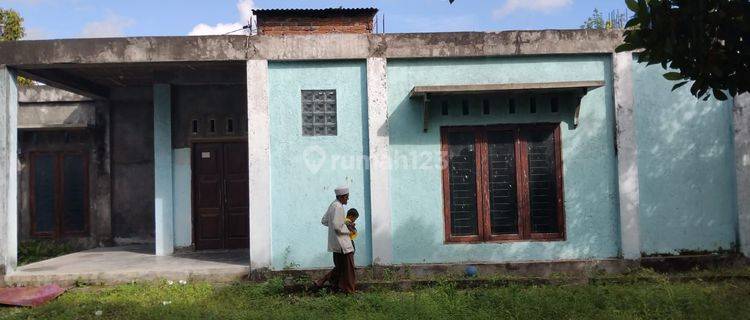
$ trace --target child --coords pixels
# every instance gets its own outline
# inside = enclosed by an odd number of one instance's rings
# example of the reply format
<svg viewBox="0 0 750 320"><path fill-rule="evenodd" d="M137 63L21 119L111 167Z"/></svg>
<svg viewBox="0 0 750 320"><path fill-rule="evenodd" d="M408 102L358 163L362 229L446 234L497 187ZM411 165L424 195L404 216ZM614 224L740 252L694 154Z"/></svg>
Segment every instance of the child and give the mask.
<svg viewBox="0 0 750 320"><path fill-rule="evenodd" d="M350 232L350 238L352 242L352 246L354 247L354 239L356 239L357 235L356 225L355 222L359 216L359 214L357 210L353 208L348 210L346 216L345 223Z"/></svg>

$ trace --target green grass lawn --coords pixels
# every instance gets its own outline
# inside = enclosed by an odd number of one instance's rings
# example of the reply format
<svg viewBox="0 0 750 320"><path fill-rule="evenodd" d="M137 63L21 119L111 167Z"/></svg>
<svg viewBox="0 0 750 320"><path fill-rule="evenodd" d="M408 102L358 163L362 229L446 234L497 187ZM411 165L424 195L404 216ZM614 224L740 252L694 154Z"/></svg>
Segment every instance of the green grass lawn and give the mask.
<svg viewBox="0 0 750 320"><path fill-rule="evenodd" d="M271 281L265 284L239 283L231 285L213 285L205 283L174 284L160 283L123 285L111 287L87 287L75 288L47 305L35 309L19 308L0 308L0 319L176 319L181 318L204 319L317 319L321 318L356 319L499 319L683 319L688 318L709 319L750 319L750 282L738 279L715 282L696 281L676 284L657 277L652 281L638 281L622 284L592 285L509 286L458 290L448 281L430 287L407 292L375 291L351 295L317 294L281 294L280 281Z"/></svg>

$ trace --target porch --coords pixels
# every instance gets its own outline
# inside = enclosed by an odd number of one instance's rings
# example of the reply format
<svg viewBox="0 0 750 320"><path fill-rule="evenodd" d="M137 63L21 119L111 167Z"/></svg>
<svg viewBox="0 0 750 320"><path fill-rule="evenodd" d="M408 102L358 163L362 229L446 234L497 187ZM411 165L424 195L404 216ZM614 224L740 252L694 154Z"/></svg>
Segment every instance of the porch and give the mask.
<svg viewBox="0 0 750 320"><path fill-rule="evenodd" d="M126 246L99 248L78 252L18 267L14 272L5 276L5 285L34 285L54 283L61 285L72 285L77 283L96 284L117 284L135 281L148 281L160 279L171 280L176 282L181 280L192 281L227 282L246 278L249 272L249 253L247 249L235 250L216 250L181 252L168 256L155 256L153 245L131 245Z"/></svg>

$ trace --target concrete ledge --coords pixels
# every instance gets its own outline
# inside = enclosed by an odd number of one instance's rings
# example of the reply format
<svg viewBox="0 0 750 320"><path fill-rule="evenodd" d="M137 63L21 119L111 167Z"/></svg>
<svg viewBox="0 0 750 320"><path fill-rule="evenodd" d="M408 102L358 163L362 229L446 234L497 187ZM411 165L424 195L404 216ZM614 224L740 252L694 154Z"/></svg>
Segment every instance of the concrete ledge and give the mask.
<svg viewBox="0 0 750 320"><path fill-rule="evenodd" d="M642 267L661 272L690 271L696 269L707 269L725 267L745 266L750 264L747 258L739 255L699 255L693 256L647 257L640 260L609 259L595 260L539 261L503 263L496 264L486 263L397 265L399 266L357 268L357 278L366 280L396 278L405 278L422 279L447 275L463 275L467 266L476 266L479 275L493 275L535 277L549 277L555 275L582 276L594 274L622 274L630 270ZM275 277L305 277L316 278L321 277L330 269L316 269L314 270L290 270L253 272L250 278L255 281L261 281Z"/></svg>
<svg viewBox="0 0 750 320"><path fill-rule="evenodd" d="M366 267L356 269L358 279L410 278L426 278L443 275L463 275L467 266L476 266L479 274L488 275L508 275L521 276L548 277L554 274L581 274L595 272L601 272L615 274L623 273L631 268L638 267L638 262L616 259L608 259L604 260L578 260L556 261L539 261L504 263L495 264L489 263L441 264L428 264ZM330 269L316 269L314 270L291 270L256 272L251 273L251 280L260 281L275 277L309 277L314 278L321 277Z"/></svg>
<svg viewBox="0 0 750 320"><path fill-rule="evenodd" d="M19 104L30 103L48 103L71 102L75 102L94 101L87 97L46 85L34 85L32 86L19 86L18 90L19 98Z"/></svg>
<svg viewBox="0 0 750 320"><path fill-rule="evenodd" d="M574 54L611 54L622 38L622 30L536 30L530 31L476 32L377 34L362 35L358 34L291 35L287 36L215 36L153 37L47 40L1 42L0 47L0 64L22 68L38 68L53 65L121 63L143 63L258 60L310 60L343 59L364 59L370 57L403 58L444 58L521 55Z"/></svg>
<svg viewBox="0 0 750 320"><path fill-rule="evenodd" d="M164 280L168 280L177 281L181 280L194 281L202 281L219 283L239 281L246 279L249 272L249 267L225 268L207 269L192 271L135 271L87 273L73 274L50 274L38 275L16 274L6 275L4 281L6 286L27 286L53 284L57 284L61 286L68 286L81 284L90 285L112 285L129 283L134 282L148 282Z"/></svg>
<svg viewBox="0 0 750 320"><path fill-rule="evenodd" d="M96 112L94 102L68 102L63 104L42 103L29 105L21 105L18 109L18 129L36 129L41 130L86 128L96 126Z"/></svg>

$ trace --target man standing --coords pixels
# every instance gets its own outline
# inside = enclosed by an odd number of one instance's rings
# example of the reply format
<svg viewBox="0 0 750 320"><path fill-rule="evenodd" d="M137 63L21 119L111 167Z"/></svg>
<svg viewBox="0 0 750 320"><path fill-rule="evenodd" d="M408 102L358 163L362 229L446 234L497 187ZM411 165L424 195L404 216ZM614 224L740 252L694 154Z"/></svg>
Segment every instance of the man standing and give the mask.
<svg viewBox="0 0 750 320"><path fill-rule="evenodd" d="M347 204L349 197L349 189L346 187L340 187L335 189L336 200L332 202L325 214L321 219L321 223L328 228L328 251L333 253L334 268L322 278L316 282L316 286L322 286L328 280L334 288L346 293L353 293L355 289L354 249L349 234L350 232L345 223L345 212L343 206Z"/></svg>

